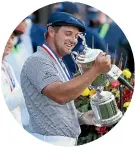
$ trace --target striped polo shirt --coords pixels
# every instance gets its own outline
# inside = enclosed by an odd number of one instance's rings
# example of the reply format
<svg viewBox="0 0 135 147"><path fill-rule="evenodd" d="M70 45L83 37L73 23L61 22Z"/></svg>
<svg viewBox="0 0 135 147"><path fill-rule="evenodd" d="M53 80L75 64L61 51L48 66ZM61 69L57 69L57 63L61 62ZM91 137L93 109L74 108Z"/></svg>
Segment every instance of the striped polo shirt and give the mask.
<svg viewBox="0 0 135 147"><path fill-rule="evenodd" d="M58 64L42 47L38 47L38 48L37 52L27 59L22 69L21 76L21 85L25 101L30 117L30 123L31 133L36 133L47 136L65 136L75 138L77 138L81 132L80 127L77 116L77 112L74 103L74 101L71 101L65 104L59 104L54 101L50 98L45 95L41 94L42 89L48 85L54 82L64 82L68 81L65 74L61 71L61 69L58 65Z"/></svg>

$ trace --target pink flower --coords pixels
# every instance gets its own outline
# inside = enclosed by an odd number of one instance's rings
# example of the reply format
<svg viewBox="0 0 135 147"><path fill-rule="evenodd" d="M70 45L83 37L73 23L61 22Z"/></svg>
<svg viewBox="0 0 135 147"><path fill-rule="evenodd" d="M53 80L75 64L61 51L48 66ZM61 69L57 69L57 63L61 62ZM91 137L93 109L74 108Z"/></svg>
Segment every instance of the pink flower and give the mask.
<svg viewBox="0 0 135 147"><path fill-rule="evenodd" d="M120 84L118 80L113 81L111 83L111 87L113 88L117 88Z"/></svg>

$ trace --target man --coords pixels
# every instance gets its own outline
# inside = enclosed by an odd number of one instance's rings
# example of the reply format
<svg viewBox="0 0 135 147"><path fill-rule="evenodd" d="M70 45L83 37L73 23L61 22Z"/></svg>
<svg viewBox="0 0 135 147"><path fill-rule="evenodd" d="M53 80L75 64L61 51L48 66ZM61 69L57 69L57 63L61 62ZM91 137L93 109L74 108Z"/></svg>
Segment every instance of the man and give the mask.
<svg viewBox="0 0 135 147"><path fill-rule="evenodd" d="M51 15L48 21L47 28L46 38L45 42L42 47L38 47L37 52L27 59L23 67L21 74L21 85L25 100L30 116L30 126L32 130L33 135L43 140L54 144L67 146L68 145L75 145L78 137L80 133L80 124L86 124L93 125L92 121L93 115L91 111L83 114L79 113L75 108L74 101L84 90L98 75L104 72L108 72L110 69L110 55L105 56L105 53L101 53L97 58L93 67L84 74L73 79L71 79L70 75L66 67L62 61L62 59L65 55L70 54L72 50L78 41L78 34L85 31L85 26L81 21L70 14L63 12L56 12Z"/></svg>
<svg viewBox="0 0 135 147"><path fill-rule="evenodd" d="M23 95L19 84L16 78L12 67L5 59L6 56L9 55L14 44L14 40L16 36L19 36L24 33L24 29L23 28L22 23L20 23L13 32L8 40L6 45L5 48L3 55L2 62L1 71L2 89L4 97L5 100L7 104L9 109L13 115L16 120L22 125L22 120L21 115L25 110L25 105Z"/></svg>

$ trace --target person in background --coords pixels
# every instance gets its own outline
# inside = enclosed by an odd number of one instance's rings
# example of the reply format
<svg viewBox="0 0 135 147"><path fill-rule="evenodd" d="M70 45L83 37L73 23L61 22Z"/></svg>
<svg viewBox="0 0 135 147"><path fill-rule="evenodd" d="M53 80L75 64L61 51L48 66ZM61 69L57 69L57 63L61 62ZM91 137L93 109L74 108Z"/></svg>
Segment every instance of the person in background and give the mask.
<svg viewBox="0 0 135 147"><path fill-rule="evenodd" d="M10 54L12 47L13 49L15 37L18 37L24 33L24 31L25 31L22 23L20 23L13 32L9 38L5 47L5 49L3 55L1 68L1 72L2 88L3 93L4 97L4 98L9 109L14 117L21 125L25 126L28 121L28 117L29 118L27 110L25 104L21 88L17 80L13 69L11 65L6 61L5 57Z"/></svg>
<svg viewBox="0 0 135 147"><path fill-rule="evenodd" d="M62 60L65 55L70 54L72 50L78 42L78 35L85 31L85 26L81 20L76 18L72 15L64 12L55 12L49 17L47 25L47 31L45 37L45 41L43 45L38 47L37 52L36 52L26 60L21 73L21 85L24 97L26 104L30 117L30 121L31 133L36 137L44 141L57 145L61 145L65 146L76 145L78 136L81 132L80 125L85 124L89 125L93 125L93 112L89 111L84 113L80 113L76 108L74 104L74 100L78 98L81 94L96 78L98 76L102 73L109 71L111 63L110 56L103 52L99 54L96 60L94 65L84 74L79 76L72 79L68 70Z"/></svg>
<svg viewBox="0 0 135 147"><path fill-rule="evenodd" d="M29 26L29 33L32 44L33 50L33 52L36 52L37 50L37 46L39 46L43 44L44 40L44 35L46 31L46 27L40 24L34 22L35 17L34 13L29 17L33 18L31 20L31 24Z"/></svg>
<svg viewBox="0 0 135 147"><path fill-rule="evenodd" d="M91 29L87 27L85 32L84 32L86 40L86 43L89 48L94 48L92 47L100 49L104 51L106 51L106 45L104 41L99 35L97 32L95 32ZM62 3L58 3L54 5L54 11L59 12L65 12L71 14L77 18L81 20L82 18L82 17L79 12L79 10L76 4L77 3L69 2L60 2ZM68 68L71 73L71 75L73 75L77 72L77 68L71 56L72 55L68 55L64 57L65 64L66 64ZM78 42L76 46L74 47L73 51L80 52L82 52L84 48L82 44L82 39L78 38Z"/></svg>
<svg viewBox="0 0 135 147"><path fill-rule="evenodd" d="M131 48L127 39L125 35L118 25L110 18L104 13L95 8L91 7L88 7L87 10L87 15L86 19L88 26L96 32L98 32L100 36L108 45L108 51L112 58L112 62L115 61L116 61L115 64L118 65L119 65L119 60L121 59L123 64L122 65L122 69L127 68L129 68L131 72L134 72L134 66L130 66L134 64L133 54Z"/></svg>
<svg viewBox="0 0 135 147"><path fill-rule="evenodd" d="M18 36L15 37L14 45L12 49L10 54L5 57L6 61L8 61L12 67L13 69L18 82L20 83L20 76L21 70L25 60L33 53L33 49L32 44L29 33L29 30L31 26L31 19L33 19L29 16L23 20L19 25L21 26L24 31L24 33L22 35Z"/></svg>

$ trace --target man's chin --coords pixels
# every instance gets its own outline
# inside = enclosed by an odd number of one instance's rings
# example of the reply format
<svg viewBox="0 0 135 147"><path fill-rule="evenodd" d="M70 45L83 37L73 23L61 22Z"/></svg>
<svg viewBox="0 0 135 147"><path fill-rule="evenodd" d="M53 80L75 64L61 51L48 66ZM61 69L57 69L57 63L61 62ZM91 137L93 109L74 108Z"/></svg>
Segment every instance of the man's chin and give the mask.
<svg viewBox="0 0 135 147"><path fill-rule="evenodd" d="M71 53L71 51L67 52L68 55L72 54Z"/></svg>
<svg viewBox="0 0 135 147"><path fill-rule="evenodd" d="M72 50L71 48L69 51L68 49L68 54L71 54Z"/></svg>

